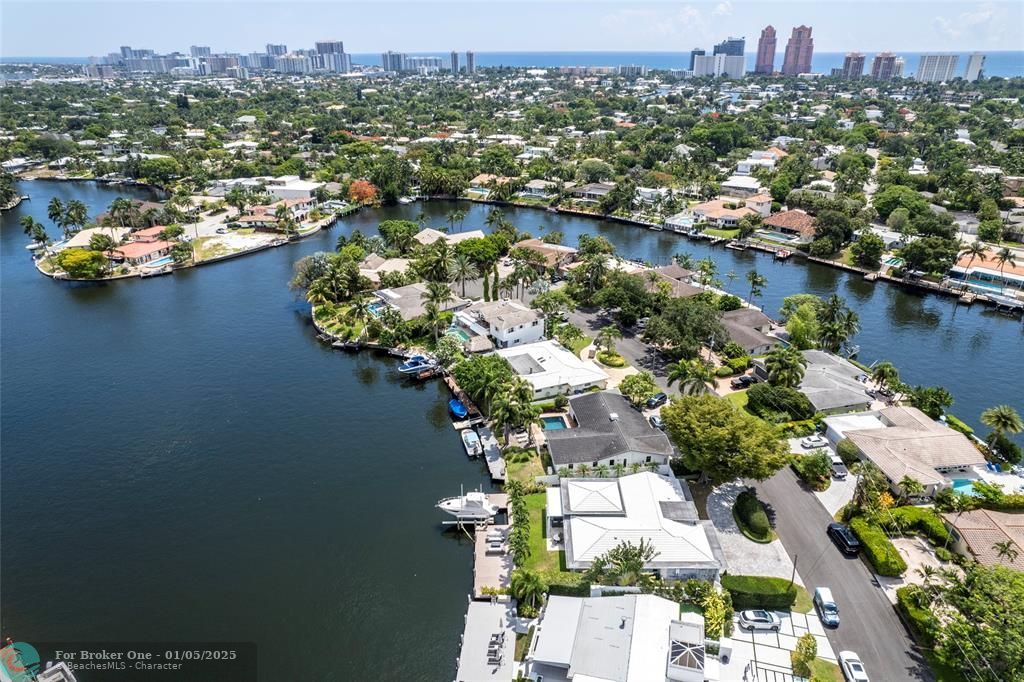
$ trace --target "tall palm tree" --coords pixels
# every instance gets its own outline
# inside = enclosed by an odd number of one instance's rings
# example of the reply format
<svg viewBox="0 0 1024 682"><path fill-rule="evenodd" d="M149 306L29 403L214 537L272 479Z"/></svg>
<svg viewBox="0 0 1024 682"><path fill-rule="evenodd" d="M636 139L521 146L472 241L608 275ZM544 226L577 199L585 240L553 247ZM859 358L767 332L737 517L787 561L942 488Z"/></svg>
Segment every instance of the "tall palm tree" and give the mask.
<svg viewBox="0 0 1024 682"><path fill-rule="evenodd" d="M81 200L70 200L65 208L65 220L68 227L75 231L81 230L88 221L88 210L85 204Z"/></svg>
<svg viewBox="0 0 1024 682"><path fill-rule="evenodd" d="M543 600L548 588L543 579L538 573L525 569L520 568L512 572L509 586L511 596L535 609L539 607Z"/></svg>
<svg viewBox="0 0 1024 682"><path fill-rule="evenodd" d="M460 226L459 231L460 233L463 229L463 225L464 221L468 214L466 210L460 209L456 211L456 219L459 223Z"/></svg>
<svg viewBox="0 0 1024 682"><path fill-rule="evenodd" d="M705 258L697 262L698 276L700 283L705 286L708 286L712 284L717 273L717 264L710 259Z"/></svg>
<svg viewBox="0 0 1024 682"><path fill-rule="evenodd" d="M449 232L453 232L455 223L458 219L458 214L457 210L451 210L446 215L446 220L449 225Z"/></svg>
<svg viewBox="0 0 1024 682"><path fill-rule="evenodd" d="M674 258L677 265L682 268L689 270L694 270L694 259L691 253L685 252L680 252L675 255Z"/></svg>
<svg viewBox="0 0 1024 682"><path fill-rule="evenodd" d="M726 278L728 279L730 288L733 283L738 277L738 274L733 271L731 271L726 274Z"/></svg>
<svg viewBox="0 0 1024 682"><path fill-rule="evenodd" d="M599 478L606 478L610 470L608 464L600 463L594 470L595 476Z"/></svg>
<svg viewBox="0 0 1024 682"><path fill-rule="evenodd" d="M460 282L461 288L461 295L464 299L466 295L466 280L477 277L479 273L472 260L465 253L457 253L452 262L451 274Z"/></svg>
<svg viewBox="0 0 1024 682"><path fill-rule="evenodd" d="M612 354L616 353L615 340L622 337L621 331L614 325L607 325L599 331L597 337L597 344L607 352Z"/></svg>
<svg viewBox="0 0 1024 682"><path fill-rule="evenodd" d="M925 490L923 485L916 479L908 475L904 475L899 482L898 486L900 490L904 502L905 502L914 496L922 494Z"/></svg>
<svg viewBox="0 0 1024 682"><path fill-rule="evenodd" d="M588 476L590 472L590 466L585 463L581 463L577 468L576 466L576 471L579 476L584 478Z"/></svg>
<svg viewBox="0 0 1024 682"><path fill-rule="evenodd" d="M351 300L349 305L348 316L362 326L359 335L361 337L365 331L365 323L371 316L371 300L368 295L361 293L357 293Z"/></svg>
<svg viewBox="0 0 1024 682"><path fill-rule="evenodd" d="M617 462L613 465L612 469L616 478L621 478L624 474L626 469L626 465L621 462Z"/></svg>
<svg viewBox="0 0 1024 682"><path fill-rule="evenodd" d="M65 233L65 237L69 236L66 229L66 214L64 205L58 197L53 197L49 202L47 208L47 217L61 230Z"/></svg>
<svg viewBox="0 0 1024 682"><path fill-rule="evenodd" d="M485 224L493 229L496 229L502 225L505 219L503 211L499 208L493 208L489 213L485 220Z"/></svg>
<svg viewBox="0 0 1024 682"><path fill-rule="evenodd" d="M958 254L958 258L969 255L970 259L965 269L969 270L975 259L980 258L982 262L986 261L988 248L984 243L979 240L976 240L972 242Z"/></svg>
<svg viewBox="0 0 1024 682"><path fill-rule="evenodd" d="M322 277L313 281L307 290L306 298L309 303L314 306L319 306L324 305L332 301L333 293L326 279Z"/></svg>
<svg viewBox="0 0 1024 682"><path fill-rule="evenodd" d="M1007 563L1013 564L1019 556L1019 552L1015 545L1011 540L1001 542L997 542L991 547L997 554L997 558L1001 560L1006 559Z"/></svg>
<svg viewBox="0 0 1024 682"><path fill-rule="evenodd" d="M798 386L803 378L807 361L800 351L792 347L777 347L768 353L765 362L768 373L768 382L773 385L794 388Z"/></svg>
<svg viewBox="0 0 1024 682"><path fill-rule="evenodd" d="M446 240L438 238L426 251L421 260L421 266L426 279L435 282L448 282L452 280L452 272L454 265L455 253Z"/></svg>
<svg viewBox="0 0 1024 682"><path fill-rule="evenodd" d="M1008 264L1012 267L1016 267L1017 263L1015 253L1008 247L1002 247L997 253L994 258L999 265L1000 276L1004 278L1004 267Z"/></svg>
<svg viewBox="0 0 1024 682"><path fill-rule="evenodd" d="M710 365L700 360L695 359L688 361L684 360L677 363L672 363L667 366L668 370L667 383L670 387L675 381L680 381L680 394L685 395L703 395L710 392L709 382L713 381L713 372Z"/></svg>
<svg viewBox="0 0 1024 682"><path fill-rule="evenodd" d="M1024 422L1014 408L1009 405L999 405L989 408L982 412L980 419L982 423L1001 435L1008 433L1020 433L1024 428Z"/></svg>
<svg viewBox="0 0 1024 682"><path fill-rule="evenodd" d="M427 302L426 306L427 316L433 328L435 342L437 341L439 333L439 325L441 316L447 304L453 300L454 296L449 286L443 282L428 282L426 290L421 293L421 298Z"/></svg>
<svg viewBox="0 0 1024 682"><path fill-rule="evenodd" d="M759 296L762 294L763 288L767 283L767 278L764 276L759 274L756 270L749 271L746 275L746 279L750 286L748 300L752 305L755 296Z"/></svg>
<svg viewBox="0 0 1024 682"><path fill-rule="evenodd" d="M891 362L885 361L880 361L871 370L871 379L880 387L890 390L899 385L899 373L897 368Z"/></svg>

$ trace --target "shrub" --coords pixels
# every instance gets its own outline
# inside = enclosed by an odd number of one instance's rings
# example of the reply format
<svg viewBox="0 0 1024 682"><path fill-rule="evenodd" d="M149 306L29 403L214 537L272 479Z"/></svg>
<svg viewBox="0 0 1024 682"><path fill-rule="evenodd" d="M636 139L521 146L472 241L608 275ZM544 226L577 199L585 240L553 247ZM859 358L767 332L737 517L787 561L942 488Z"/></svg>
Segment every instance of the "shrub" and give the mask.
<svg viewBox="0 0 1024 682"><path fill-rule="evenodd" d="M597 353L596 357L599 362L609 367L618 368L625 366L626 362L624 358L619 354L606 351L601 351Z"/></svg>
<svg viewBox="0 0 1024 682"><path fill-rule="evenodd" d="M806 420L812 418L815 413L814 409L808 398L793 388L776 386L766 383L757 383L748 390L748 410L762 417L770 413L785 412L790 420Z"/></svg>
<svg viewBox="0 0 1024 682"><path fill-rule="evenodd" d="M780 425L779 429L781 438L794 438L807 436L815 433L817 429L817 425L814 419L795 421L788 422Z"/></svg>
<svg viewBox="0 0 1024 682"><path fill-rule="evenodd" d="M850 527L863 545L864 552L874 569L879 575L893 577L902 575L907 569L906 563L880 527L870 523L862 517L858 517L851 520Z"/></svg>
<svg viewBox="0 0 1024 682"><path fill-rule="evenodd" d="M745 349L737 343L730 341L723 347L722 352L726 358L731 359L739 358L747 355Z"/></svg>
<svg viewBox="0 0 1024 682"><path fill-rule="evenodd" d="M733 607L739 610L757 608L788 610L792 607L796 600L797 590L795 586L791 585L789 579L760 576L724 575L721 579L722 586L731 594Z"/></svg>
<svg viewBox="0 0 1024 682"><path fill-rule="evenodd" d="M969 437L973 435L974 431L971 427L953 415L948 413L946 415L946 422L949 427Z"/></svg>
<svg viewBox="0 0 1024 682"><path fill-rule="evenodd" d="M755 536L761 538L769 537L771 530L769 521L762 504L758 499L755 494L749 491L743 491L737 497L734 508L739 521Z"/></svg>
<svg viewBox="0 0 1024 682"><path fill-rule="evenodd" d="M817 489L830 480L831 468L831 460L827 453L823 451L802 455L797 455L794 459L792 467L800 478Z"/></svg>
<svg viewBox="0 0 1024 682"><path fill-rule="evenodd" d="M718 301L718 309L724 312L736 310L742 307L742 303L741 299L734 295L728 294L721 297Z"/></svg>
<svg viewBox="0 0 1024 682"><path fill-rule="evenodd" d="M935 618L927 607L927 598L920 586L910 585L897 589L897 609L907 622L916 640L927 646L931 646L934 642L938 624Z"/></svg>
<svg viewBox="0 0 1024 682"><path fill-rule="evenodd" d="M904 506L889 510L889 514L882 514L879 519L881 527L892 533L904 531L916 531L926 536L933 545L940 546L945 544L950 537L941 518L933 509L922 507Z"/></svg>
<svg viewBox="0 0 1024 682"><path fill-rule="evenodd" d="M935 550L936 557L941 561L946 562L953 561L954 558L952 552L944 547L939 546Z"/></svg>
<svg viewBox="0 0 1024 682"><path fill-rule="evenodd" d="M554 399L554 407L558 409L563 409L567 407L569 403L568 398L564 395L559 394Z"/></svg>
<svg viewBox="0 0 1024 682"><path fill-rule="evenodd" d="M811 676L811 664L817 656L817 641L812 633L808 632L798 639L795 647L791 654L791 662L794 674L806 678Z"/></svg>
<svg viewBox="0 0 1024 682"><path fill-rule="evenodd" d="M847 466L860 461L859 450L855 444L848 439L844 438L837 445L837 453Z"/></svg>
<svg viewBox="0 0 1024 682"><path fill-rule="evenodd" d="M750 361L750 357L745 355L737 358L731 358L726 361L726 365L736 374L743 372L749 367Z"/></svg>
<svg viewBox="0 0 1024 682"><path fill-rule="evenodd" d="M715 372L715 375L720 378L732 376L734 372L731 367L726 365L718 368Z"/></svg>
<svg viewBox="0 0 1024 682"><path fill-rule="evenodd" d="M584 579L584 574L580 573L560 572L555 572L545 572L541 575L549 588L549 594L553 596L565 596L590 597L590 583Z"/></svg>

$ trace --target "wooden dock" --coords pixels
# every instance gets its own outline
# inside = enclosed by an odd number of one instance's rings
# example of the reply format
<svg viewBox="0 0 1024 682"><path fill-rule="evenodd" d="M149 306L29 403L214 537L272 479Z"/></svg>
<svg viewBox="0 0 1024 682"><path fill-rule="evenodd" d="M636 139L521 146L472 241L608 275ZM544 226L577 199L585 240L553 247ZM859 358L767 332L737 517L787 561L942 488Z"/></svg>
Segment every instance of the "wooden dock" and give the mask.
<svg viewBox="0 0 1024 682"><path fill-rule="evenodd" d="M487 426L480 426L477 431L480 437L484 457L492 480L498 482L504 482L506 479L506 465L501 453L496 437Z"/></svg>
<svg viewBox="0 0 1024 682"><path fill-rule="evenodd" d="M485 590L508 588L513 567L512 558L508 552L508 538L511 528L508 524L501 525L493 524L479 527L474 534L474 565L473 569L474 581L473 593L474 599L489 599L490 595L486 594ZM489 550L490 539L499 538L502 545L501 551Z"/></svg>

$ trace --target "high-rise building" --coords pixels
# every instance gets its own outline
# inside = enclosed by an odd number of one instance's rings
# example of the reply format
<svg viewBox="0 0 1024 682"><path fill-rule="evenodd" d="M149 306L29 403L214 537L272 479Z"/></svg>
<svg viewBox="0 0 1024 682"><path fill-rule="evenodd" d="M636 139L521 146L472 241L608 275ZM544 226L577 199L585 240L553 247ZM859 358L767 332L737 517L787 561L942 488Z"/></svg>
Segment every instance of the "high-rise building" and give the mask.
<svg viewBox="0 0 1024 682"><path fill-rule="evenodd" d="M228 68L239 66L239 60L237 56L233 55L211 55L206 58L207 69L207 73L212 74L219 74L226 73Z"/></svg>
<svg viewBox="0 0 1024 682"><path fill-rule="evenodd" d="M312 64L310 58L304 55L294 54L287 54L273 57L273 69L278 72L283 73L310 73L312 70Z"/></svg>
<svg viewBox="0 0 1024 682"><path fill-rule="evenodd" d="M207 46L190 46L190 55L196 58L209 57L211 54L211 48Z"/></svg>
<svg viewBox="0 0 1024 682"><path fill-rule="evenodd" d="M648 67L645 65L619 65L617 68L618 75L626 77L645 77L648 72Z"/></svg>
<svg viewBox="0 0 1024 682"><path fill-rule="evenodd" d="M863 76L865 61L865 57L862 53L852 52L846 54L841 72L841 77L850 80L855 80L859 79Z"/></svg>
<svg viewBox="0 0 1024 682"><path fill-rule="evenodd" d="M758 43L754 74L771 74L774 70L774 60L777 42L776 35L776 31L773 26L769 25L762 30Z"/></svg>
<svg viewBox="0 0 1024 682"><path fill-rule="evenodd" d="M964 77L964 81L972 82L976 81L984 77L985 54L976 52L969 55Z"/></svg>
<svg viewBox="0 0 1024 682"><path fill-rule="evenodd" d="M694 70L695 62L695 58L699 56L706 56L706 51L702 48L694 48L690 53L689 70Z"/></svg>
<svg viewBox="0 0 1024 682"><path fill-rule="evenodd" d="M406 69L405 63L407 58L404 53L397 53L392 51L388 51L382 54L382 65L384 70L388 72L400 72Z"/></svg>
<svg viewBox="0 0 1024 682"><path fill-rule="evenodd" d="M344 52L343 42L335 40L328 40L324 41L315 41L315 50L317 54L343 54Z"/></svg>
<svg viewBox="0 0 1024 682"><path fill-rule="evenodd" d="M466 70L467 74L471 74L475 73L476 66L475 65L475 54L471 51L466 51Z"/></svg>
<svg viewBox="0 0 1024 682"><path fill-rule="evenodd" d="M451 51L450 56L450 67L452 74L459 74L459 55L457 51Z"/></svg>
<svg viewBox="0 0 1024 682"><path fill-rule="evenodd" d="M871 78L877 80L891 80L902 76L902 66L903 60L890 52L883 52L875 55L872 62L871 69Z"/></svg>
<svg viewBox="0 0 1024 682"><path fill-rule="evenodd" d="M266 54L273 56L282 56L287 54L288 50L286 45L282 44L266 44Z"/></svg>
<svg viewBox="0 0 1024 682"><path fill-rule="evenodd" d="M737 38L730 37L713 47L713 55L743 56L745 49L745 37Z"/></svg>
<svg viewBox="0 0 1024 682"><path fill-rule="evenodd" d="M443 63L441 57L427 56L409 56L403 55L403 67L401 70L423 74L430 73L435 73L441 70Z"/></svg>
<svg viewBox="0 0 1024 682"><path fill-rule="evenodd" d="M959 55L945 55L927 54L921 56L916 74L915 79L922 82L945 82L953 79L957 68Z"/></svg>
<svg viewBox="0 0 1024 682"><path fill-rule="evenodd" d="M782 69L782 74L795 76L804 73L810 73L813 54L813 47L812 28L803 25L794 28L786 47Z"/></svg>
<svg viewBox="0 0 1024 682"><path fill-rule="evenodd" d="M693 76L698 77L722 77L739 78L743 77L745 70L745 60L743 56L720 54L715 55L699 55L694 58Z"/></svg>

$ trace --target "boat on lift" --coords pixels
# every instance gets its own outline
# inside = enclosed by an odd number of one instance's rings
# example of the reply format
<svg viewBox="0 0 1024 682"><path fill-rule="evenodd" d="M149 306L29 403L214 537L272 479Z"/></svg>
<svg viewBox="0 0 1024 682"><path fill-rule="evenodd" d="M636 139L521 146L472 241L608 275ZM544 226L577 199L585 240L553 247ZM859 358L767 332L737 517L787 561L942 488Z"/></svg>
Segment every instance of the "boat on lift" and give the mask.
<svg viewBox="0 0 1024 682"><path fill-rule="evenodd" d="M425 370L435 368L437 365L436 361L424 355L413 355L399 366L398 371L403 374L412 375L416 375Z"/></svg>
<svg viewBox="0 0 1024 682"><path fill-rule="evenodd" d="M486 494L480 491L471 491L460 496L446 498L439 501L435 506L454 517L460 522L485 523L498 514L499 508L491 502Z"/></svg>
<svg viewBox="0 0 1024 682"><path fill-rule="evenodd" d="M468 415L468 409L462 401L452 398L448 404L449 412L457 419L465 419Z"/></svg>

